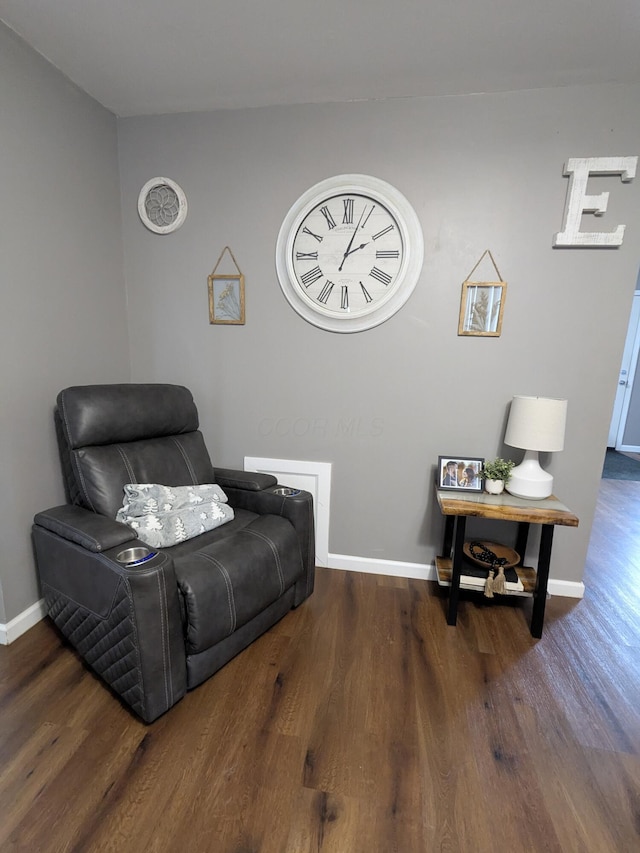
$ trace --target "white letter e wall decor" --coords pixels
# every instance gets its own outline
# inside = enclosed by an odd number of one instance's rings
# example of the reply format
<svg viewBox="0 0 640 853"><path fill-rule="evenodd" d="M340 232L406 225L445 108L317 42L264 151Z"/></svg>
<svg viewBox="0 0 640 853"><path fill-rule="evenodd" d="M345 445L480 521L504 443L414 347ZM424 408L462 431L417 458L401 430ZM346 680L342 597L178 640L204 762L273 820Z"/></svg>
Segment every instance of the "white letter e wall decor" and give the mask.
<svg viewBox="0 0 640 853"><path fill-rule="evenodd" d="M609 193L605 192L595 195L588 195L586 191L589 175L597 175L620 174L622 182L629 182L636 176L638 156L621 157L570 158L567 162L564 173L570 180L563 230L555 235L553 241L553 247L616 247L622 245L625 225L618 225L614 231L598 232L586 232L580 231L582 213L592 213L599 217L604 214L608 206Z"/></svg>

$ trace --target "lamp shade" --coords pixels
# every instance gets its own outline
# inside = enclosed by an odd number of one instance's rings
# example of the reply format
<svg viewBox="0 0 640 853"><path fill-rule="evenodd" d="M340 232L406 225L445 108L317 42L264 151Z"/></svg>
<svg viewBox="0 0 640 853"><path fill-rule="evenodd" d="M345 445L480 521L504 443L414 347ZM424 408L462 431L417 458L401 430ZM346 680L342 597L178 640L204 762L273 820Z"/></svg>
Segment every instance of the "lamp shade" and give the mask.
<svg viewBox="0 0 640 853"><path fill-rule="evenodd" d="M514 396L511 404L510 413L504 440L506 444L527 450L554 452L563 450L567 408L567 400L540 397Z"/></svg>

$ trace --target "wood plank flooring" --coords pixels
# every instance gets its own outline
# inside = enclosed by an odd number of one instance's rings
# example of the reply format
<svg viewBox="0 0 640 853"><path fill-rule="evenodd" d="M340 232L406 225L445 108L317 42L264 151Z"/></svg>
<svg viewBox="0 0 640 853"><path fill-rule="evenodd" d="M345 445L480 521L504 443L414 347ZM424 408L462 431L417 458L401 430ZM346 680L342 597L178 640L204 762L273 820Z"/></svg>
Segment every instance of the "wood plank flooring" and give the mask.
<svg viewBox="0 0 640 853"><path fill-rule="evenodd" d="M470 593L461 602L457 628L446 626L444 593L433 583L319 569L314 596L150 727L139 722L113 698L45 621L0 652L0 851L59 853L194 851L198 853L490 853L565 851L605 853L640 849L640 483L603 480L585 579L585 600L550 599L543 638L535 642L528 632L531 600L515 599L495 606Z"/></svg>

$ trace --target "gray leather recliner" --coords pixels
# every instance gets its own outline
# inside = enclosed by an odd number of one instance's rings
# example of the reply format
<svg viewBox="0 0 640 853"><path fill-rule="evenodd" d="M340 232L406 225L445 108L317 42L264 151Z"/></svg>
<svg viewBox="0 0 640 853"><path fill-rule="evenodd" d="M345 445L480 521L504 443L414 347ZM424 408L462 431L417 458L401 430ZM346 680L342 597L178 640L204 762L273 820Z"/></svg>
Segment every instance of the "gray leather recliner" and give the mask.
<svg viewBox="0 0 640 853"><path fill-rule="evenodd" d="M36 514L33 530L36 559L48 615L81 656L143 720L150 723L217 670L312 593L315 553L312 495L300 490L284 496L274 476L212 467L199 427L198 414L191 393L182 386L155 384L73 386L58 394L55 420L68 504ZM149 549L155 555L133 565L122 564L117 557L129 548L143 545L133 528L114 519L123 502L123 487L129 483L153 483L172 487L216 483L223 489L235 514L231 521L172 547Z"/></svg>

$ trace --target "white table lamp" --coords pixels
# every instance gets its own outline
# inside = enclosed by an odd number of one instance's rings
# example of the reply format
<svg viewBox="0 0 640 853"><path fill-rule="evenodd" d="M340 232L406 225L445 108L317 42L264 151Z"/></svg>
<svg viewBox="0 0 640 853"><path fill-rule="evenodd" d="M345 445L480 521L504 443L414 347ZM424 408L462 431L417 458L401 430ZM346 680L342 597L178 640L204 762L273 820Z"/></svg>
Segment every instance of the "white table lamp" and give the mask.
<svg viewBox="0 0 640 853"><path fill-rule="evenodd" d="M553 476L543 470L539 464L538 451L555 452L563 449L566 422L567 400L538 397L514 396L512 402L504 440L506 444L526 450L522 463L513 469L506 488L509 493L520 498L539 500L551 496L553 489Z"/></svg>

